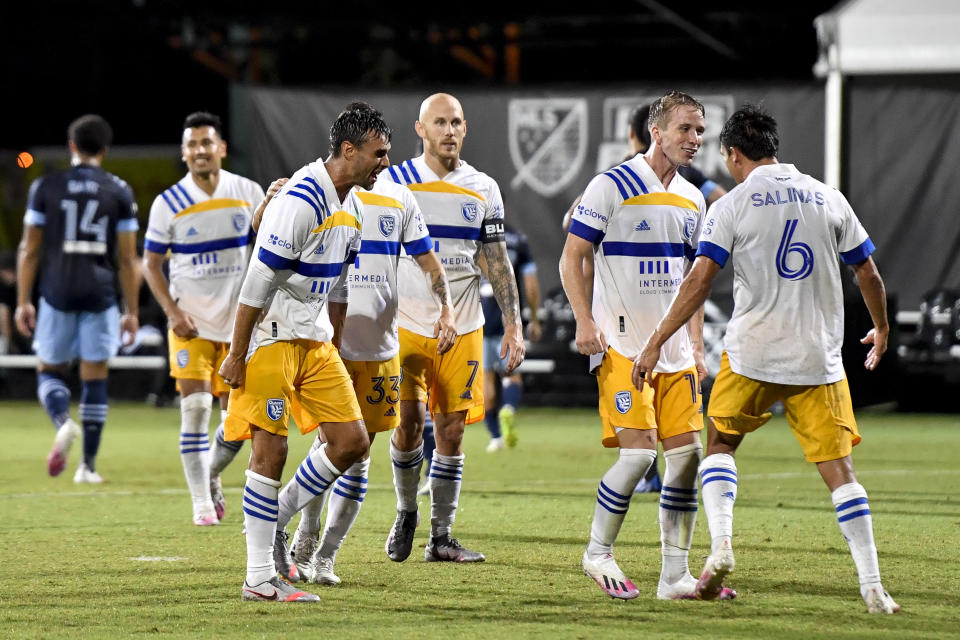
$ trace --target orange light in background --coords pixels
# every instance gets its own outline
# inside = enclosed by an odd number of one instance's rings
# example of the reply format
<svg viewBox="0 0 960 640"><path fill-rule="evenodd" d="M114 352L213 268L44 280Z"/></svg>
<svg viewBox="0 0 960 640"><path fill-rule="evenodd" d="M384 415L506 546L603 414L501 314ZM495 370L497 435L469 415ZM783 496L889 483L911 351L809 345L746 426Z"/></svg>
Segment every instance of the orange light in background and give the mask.
<svg viewBox="0 0 960 640"><path fill-rule="evenodd" d="M25 169L29 167L33 164L34 160L33 156L28 152L20 152L17 157L17 162L18 166Z"/></svg>

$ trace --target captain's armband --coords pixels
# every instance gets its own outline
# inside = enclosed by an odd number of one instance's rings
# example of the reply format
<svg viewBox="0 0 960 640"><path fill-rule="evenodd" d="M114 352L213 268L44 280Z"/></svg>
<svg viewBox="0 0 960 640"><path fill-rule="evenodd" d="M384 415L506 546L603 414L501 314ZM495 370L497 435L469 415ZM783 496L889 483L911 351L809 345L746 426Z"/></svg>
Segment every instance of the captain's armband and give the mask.
<svg viewBox="0 0 960 640"><path fill-rule="evenodd" d="M492 219L488 221L484 221L480 231L480 239L481 243L492 243L505 241L504 222L500 219Z"/></svg>

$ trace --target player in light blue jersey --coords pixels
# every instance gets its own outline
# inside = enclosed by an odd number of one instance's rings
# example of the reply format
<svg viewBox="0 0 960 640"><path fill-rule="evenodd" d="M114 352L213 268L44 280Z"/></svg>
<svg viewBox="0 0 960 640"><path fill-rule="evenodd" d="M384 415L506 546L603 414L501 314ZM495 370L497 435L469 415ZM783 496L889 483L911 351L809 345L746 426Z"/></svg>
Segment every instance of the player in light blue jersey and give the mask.
<svg viewBox="0 0 960 640"><path fill-rule="evenodd" d="M703 500L713 544L696 589L699 599L715 599L721 592L723 580L735 568L732 548L733 510L738 484L734 453L745 435L770 420L769 406L782 400L788 422L809 462L815 463L830 492L841 532L848 544L859 575L860 591L870 613L893 614L901 609L882 586L867 494L855 475L850 451L860 440L840 353L843 340L843 298L838 262L851 266L874 325L861 342L872 345L864 363L868 370L875 369L886 349L889 331L884 285L872 258L874 246L842 193L776 159L779 137L774 118L755 107L745 106L733 114L720 132L721 153L737 186L709 209L693 267L669 309L633 364L633 383L642 390L661 357L661 347L706 300L714 277L729 260L734 268L734 310L724 339L725 351L709 404L708 451L699 468Z"/></svg>

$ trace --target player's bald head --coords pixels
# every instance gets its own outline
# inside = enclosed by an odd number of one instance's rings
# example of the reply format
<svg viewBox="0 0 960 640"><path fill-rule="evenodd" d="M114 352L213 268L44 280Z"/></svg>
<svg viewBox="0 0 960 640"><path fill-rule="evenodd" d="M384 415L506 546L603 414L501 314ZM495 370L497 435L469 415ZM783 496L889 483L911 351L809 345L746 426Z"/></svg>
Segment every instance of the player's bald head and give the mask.
<svg viewBox="0 0 960 640"><path fill-rule="evenodd" d="M440 110L445 110L452 109L458 112L461 118L463 118L463 109L458 99L450 94L442 93L436 93L426 98L422 103L420 107L418 118L419 122L426 122L430 113Z"/></svg>

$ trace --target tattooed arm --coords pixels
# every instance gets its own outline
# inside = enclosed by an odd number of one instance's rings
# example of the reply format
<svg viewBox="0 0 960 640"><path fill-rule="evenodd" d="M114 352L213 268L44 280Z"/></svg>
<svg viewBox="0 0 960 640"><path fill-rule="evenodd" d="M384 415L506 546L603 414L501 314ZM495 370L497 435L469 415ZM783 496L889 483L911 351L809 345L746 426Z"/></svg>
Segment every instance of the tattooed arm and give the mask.
<svg viewBox="0 0 960 640"><path fill-rule="evenodd" d="M482 252L487 266L486 271L487 277L493 288L495 297L503 315L504 335L501 346L500 359L507 357L506 374L511 373L524 359L525 349L520 318L518 290L513 269L508 257L505 241L482 243Z"/></svg>
<svg viewBox="0 0 960 640"><path fill-rule="evenodd" d="M443 354L453 346L457 334L452 311L452 304L448 281L445 272L439 259L433 251L429 251L413 256L430 282L430 289L436 297L441 306L440 316L434 326L434 337L438 339L437 349L439 354Z"/></svg>

